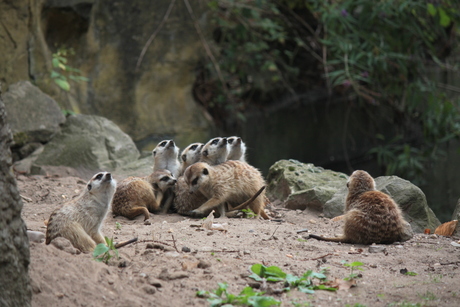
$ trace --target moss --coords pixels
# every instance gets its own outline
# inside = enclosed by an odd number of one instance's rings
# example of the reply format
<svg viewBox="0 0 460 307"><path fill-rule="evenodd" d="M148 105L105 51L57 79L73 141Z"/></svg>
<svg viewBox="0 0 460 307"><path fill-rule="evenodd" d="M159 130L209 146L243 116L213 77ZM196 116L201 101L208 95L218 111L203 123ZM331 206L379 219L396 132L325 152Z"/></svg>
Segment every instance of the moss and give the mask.
<svg viewBox="0 0 460 307"><path fill-rule="evenodd" d="M27 133L23 132L19 132L13 135L13 140L15 145L21 146L27 143L28 143L29 139L29 135Z"/></svg>

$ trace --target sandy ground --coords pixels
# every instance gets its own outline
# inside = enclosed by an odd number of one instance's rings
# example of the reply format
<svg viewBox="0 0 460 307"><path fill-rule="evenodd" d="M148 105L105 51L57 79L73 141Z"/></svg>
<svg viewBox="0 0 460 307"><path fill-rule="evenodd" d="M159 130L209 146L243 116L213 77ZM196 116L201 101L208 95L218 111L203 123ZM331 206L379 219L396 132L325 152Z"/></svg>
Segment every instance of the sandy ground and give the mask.
<svg viewBox="0 0 460 307"><path fill-rule="evenodd" d="M152 225L144 225L142 216L135 220L128 220L122 217L113 218L110 213L104 222L103 233L117 242L137 237L138 242L119 249L120 259L112 258L108 265L92 260L92 255L78 253L64 240L57 240L57 246L31 242L30 250L31 254L30 274L33 290L32 306L211 306L207 300L196 296L198 290L214 290L218 288L218 283L227 282L229 293L237 294L248 285L264 288L267 296L272 296L281 302L281 306L460 306L460 249L450 245L454 239L432 235L418 234L408 242L385 246L385 252L370 253L368 246L319 242L315 240L304 240L309 232L296 232L303 229L315 234L332 235L341 233L342 222L334 222L315 213L287 210L279 203L269 209L275 221L268 221L244 218L236 219L216 219L215 222L227 223L227 232L205 230L199 227L203 222L174 214L151 216ZM74 177L17 176L17 181L24 203L22 216L29 230L45 232L44 220L48 219L52 211L79 194L85 186L86 180ZM287 292L279 292L283 285L274 283L260 284L249 278L251 265L259 263L268 266L277 266L285 272L299 276L310 270L320 272L322 268L327 268L328 280L342 279L350 275L350 269L343 265L343 261L350 263L358 261L364 264L356 285L348 290L330 291L319 290L312 294L306 294L294 289ZM418 275L412 276L401 274L403 268Z"/></svg>

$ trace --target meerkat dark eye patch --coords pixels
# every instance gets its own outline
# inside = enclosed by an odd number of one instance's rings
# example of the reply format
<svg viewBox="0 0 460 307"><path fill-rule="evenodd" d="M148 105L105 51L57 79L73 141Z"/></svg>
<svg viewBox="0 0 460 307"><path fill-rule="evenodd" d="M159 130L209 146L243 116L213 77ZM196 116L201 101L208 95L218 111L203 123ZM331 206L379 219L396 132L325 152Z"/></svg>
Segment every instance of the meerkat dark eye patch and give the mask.
<svg viewBox="0 0 460 307"><path fill-rule="evenodd" d="M186 161L186 155L185 154L181 156L182 159L185 163Z"/></svg>
<svg viewBox="0 0 460 307"><path fill-rule="evenodd" d="M211 145L215 145L218 144L219 140L220 139L214 139L213 141L212 139Z"/></svg>
<svg viewBox="0 0 460 307"><path fill-rule="evenodd" d="M192 185L196 185L198 182L198 178L196 178L192 181Z"/></svg>
<svg viewBox="0 0 460 307"><path fill-rule="evenodd" d="M231 144L233 143L234 139L233 138L229 138L228 140L227 138L228 143Z"/></svg>
<svg viewBox="0 0 460 307"><path fill-rule="evenodd" d="M100 180L102 179L103 175L102 173L99 173L96 177L95 179Z"/></svg>
<svg viewBox="0 0 460 307"><path fill-rule="evenodd" d="M197 149L198 145L193 145L193 147L192 145L190 149L193 150L193 151Z"/></svg>
<svg viewBox="0 0 460 307"><path fill-rule="evenodd" d="M161 148L162 147L166 146L167 142L168 141L164 141L160 143Z"/></svg>
<svg viewBox="0 0 460 307"><path fill-rule="evenodd" d="M209 173L207 168L204 168L203 170L203 174L206 175L210 174Z"/></svg>
<svg viewBox="0 0 460 307"><path fill-rule="evenodd" d="M90 185L89 183L87 186L88 191L91 191L92 187L91 183Z"/></svg>
<svg viewBox="0 0 460 307"><path fill-rule="evenodd" d="M168 181L169 177L167 176L165 176L161 178L160 181Z"/></svg>

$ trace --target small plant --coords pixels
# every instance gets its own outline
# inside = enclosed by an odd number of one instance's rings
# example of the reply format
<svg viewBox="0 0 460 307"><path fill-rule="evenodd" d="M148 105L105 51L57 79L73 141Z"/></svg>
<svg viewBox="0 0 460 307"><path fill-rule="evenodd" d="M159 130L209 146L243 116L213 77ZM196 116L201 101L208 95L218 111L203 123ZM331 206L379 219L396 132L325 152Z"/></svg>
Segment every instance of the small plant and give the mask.
<svg viewBox="0 0 460 307"><path fill-rule="evenodd" d="M121 230L122 228L121 224L118 222L115 223L116 227L116 230Z"/></svg>
<svg viewBox="0 0 460 307"><path fill-rule="evenodd" d="M218 289L213 291L206 291L202 290L197 292L196 294L198 297L207 298L208 302L209 302L211 307L214 307L226 305L239 305L259 307L270 306L278 306L282 303L272 297L263 296L264 292L258 292L254 291L250 286L246 287L237 295L231 294L227 292L228 283L218 283Z"/></svg>
<svg viewBox="0 0 460 307"><path fill-rule="evenodd" d="M422 307L422 304L418 303L412 303L404 301L403 302L395 303L390 303L389 306L393 306L408 307Z"/></svg>
<svg viewBox="0 0 460 307"><path fill-rule="evenodd" d="M241 209L241 210L245 215L246 218L255 218L257 216L254 212L254 211L249 208L245 209Z"/></svg>
<svg viewBox="0 0 460 307"><path fill-rule="evenodd" d="M113 242L113 239L109 239L108 237L105 237L106 244L101 243L97 245L93 252L93 257L96 261L101 262L108 264L108 262L114 255L118 260L119 258L118 251Z"/></svg>
<svg viewBox="0 0 460 307"><path fill-rule="evenodd" d="M285 286L284 290L288 291L292 288L296 288L301 292L310 294L314 293L314 290L326 290L333 291L337 290L336 288L327 286L326 283L326 275L322 273L318 273L310 270L301 276L295 276L291 274L287 274L280 269L279 267L275 266L266 267L266 266L259 264L254 264L251 268L252 273L249 277L257 281L263 281L264 279L269 282L276 282L283 281ZM321 282L319 284L315 284L312 280L317 279Z"/></svg>
<svg viewBox="0 0 460 307"><path fill-rule="evenodd" d="M88 82L89 79L81 75L81 71L66 64L68 63L67 57L76 54L72 48L59 48L56 52L52 54L52 63L53 69L51 72L51 77L56 84L64 91L70 91L70 86L69 79L76 82Z"/></svg>
<svg viewBox="0 0 460 307"><path fill-rule="evenodd" d="M311 306L311 303L309 302L301 302L291 301L292 305L295 307L307 307Z"/></svg>
<svg viewBox="0 0 460 307"><path fill-rule="evenodd" d="M359 303L355 303L354 305L347 304L344 306L349 307L365 307L367 306Z"/></svg>
<svg viewBox="0 0 460 307"><path fill-rule="evenodd" d="M360 267L364 265L362 262L357 262L347 263L346 261L342 261L342 263L345 267L349 267L350 269L350 275L347 277L343 279L346 280L350 280L355 279L360 276L359 275L359 274L354 271L357 270L363 271L364 269Z"/></svg>
<svg viewBox="0 0 460 307"><path fill-rule="evenodd" d="M437 298L434 293L433 293L429 291L428 291L424 294L418 294L419 297L424 300L428 301L432 301L437 300Z"/></svg>

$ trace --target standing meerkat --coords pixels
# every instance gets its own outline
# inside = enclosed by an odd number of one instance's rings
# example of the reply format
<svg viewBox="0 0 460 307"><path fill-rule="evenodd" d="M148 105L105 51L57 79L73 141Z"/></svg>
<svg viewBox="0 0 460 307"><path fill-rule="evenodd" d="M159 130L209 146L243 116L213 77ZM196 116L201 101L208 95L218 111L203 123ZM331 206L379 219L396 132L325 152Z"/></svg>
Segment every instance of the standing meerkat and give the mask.
<svg viewBox="0 0 460 307"><path fill-rule="evenodd" d="M213 165L217 165L222 163L226 161L228 156L227 138L218 137L210 140L203 146L201 153L201 157L200 162L204 162Z"/></svg>
<svg viewBox="0 0 460 307"><path fill-rule="evenodd" d="M79 249L83 252L91 252L98 244L106 242L101 232L101 226L107 214L108 210L116 189L116 182L108 172L100 172L93 176L82 193L76 198L68 202L62 207L54 211L51 215L47 223L46 240L46 245L50 244L52 240L58 237L63 237L69 240L75 248Z"/></svg>
<svg viewBox="0 0 460 307"><path fill-rule="evenodd" d="M345 204L344 225L344 232L341 237L333 238L326 238L315 235L310 235L311 238L327 241L357 244L390 244L394 242L408 240L406 228L411 226L404 220L401 210L391 197L386 194L375 189L375 181L367 172L360 170L356 170L350 177L347 183L348 193Z"/></svg>
<svg viewBox="0 0 460 307"><path fill-rule="evenodd" d="M146 177L129 177L119 182L113 200L112 207L112 211L115 216L121 215L130 219L133 219L139 215L144 215L144 221L150 218L149 212L153 213L159 210L162 198L166 190L172 187L176 184L176 179L169 170L158 170Z"/></svg>
<svg viewBox="0 0 460 307"><path fill-rule="evenodd" d="M193 164L200 161L201 157L201 151L205 144L201 143L192 143L183 150L181 154L181 160L182 160L180 169L179 176L182 176L185 171L186 168L192 164Z"/></svg>
<svg viewBox="0 0 460 307"><path fill-rule="evenodd" d="M219 206L221 212L221 216L225 215L224 208L225 203L236 205L244 203L258 193L265 183L259 170L244 162L233 160L214 166L201 162L196 163L187 168L184 175L187 184L189 188L190 193L201 192L208 200L198 208L197 208L188 213L195 217L201 217L205 216L213 209ZM262 191L261 196L252 201L249 206L255 214L262 216L265 219L269 219L264 210L265 204L263 200L266 191ZM233 209L235 210L240 209L241 205Z"/></svg>
<svg viewBox="0 0 460 307"><path fill-rule="evenodd" d="M229 147L229 153L227 159L228 160L239 160L246 163L246 159L245 155L246 151L246 146L245 144L240 137L234 136L227 138L227 142Z"/></svg>
<svg viewBox="0 0 460 307"><path fill-rule="evenodd" d="M172 173L174 177L178 177L180 169L180 163L178 159L179 152L179 148L175 144L173 140L163 140L158 144L152 152L153 157L154 161L153 171L164 169L168 170Z"/></svg>

